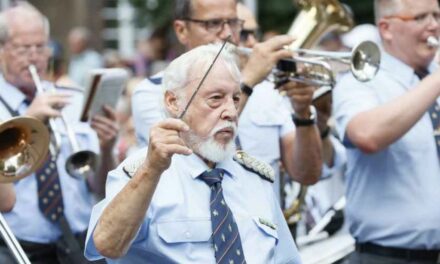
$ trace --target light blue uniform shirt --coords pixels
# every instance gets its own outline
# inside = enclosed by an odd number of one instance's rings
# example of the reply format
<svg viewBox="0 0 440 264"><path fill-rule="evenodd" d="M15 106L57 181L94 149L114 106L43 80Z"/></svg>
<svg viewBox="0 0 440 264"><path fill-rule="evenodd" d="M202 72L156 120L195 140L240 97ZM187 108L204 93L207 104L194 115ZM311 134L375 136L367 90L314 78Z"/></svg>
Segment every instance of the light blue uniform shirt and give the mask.
<svg viewBox="0 0 440 264"><path fill-rule="evenodd" d="M359 149L351 147L349 142L345 135L347 125L352 118L361 112L369 110L386 103L404 94L417 85L419 81L412 68L384 52L381 67L377 75L372 81L364 83L358 82L350 75L344 76L338 84L334 92L334 113L338 130L347 146L348 165L347 176L347 199L346 214L352 235L360 242L372 242L380 245L416 249L440 249L440 165L433 134L433 127L429 116L426 112L421 119L401 138L382 151L372 154L362 153Z"/></svg>
<svg viewBox="0 0 440 264"><path fill-rule="evenodd" d="M112 263L215 263L214 252L210 238L212 234L209 203L211 191L207 184L198 178L208 167L199 157L194 154L190 156L174 155L170 168L163 173L156 189L142 225L127 254L118 260L107 260ZM224 197L233 214L238 226L245 257L248 263L300 263L299 255L276 199L270 187L270 182L247 170L230 158L218 164L217 168L223 168L228 172L222 182ZM113 198L127 183L130 179L122 170L124 165L142 157L147 149L142 149L124 161L116 170L109 172L106 189L106 198L94 207L87 237L85 253L86 257L92 260L100 258L92 238L92 232L103 210ZM264 224L265 220L277 226L272 228Z"/></svg>
<svg viewBox="0 0 440 264"><path fill-rule="evenodd" d="M48 243L56 241L61 236L61 231L59 227L48 220L45 217L40 211L38 204L37 183L35 173L15 183L16 201L12 211L3 214L8 224L16 237L23 240L40 243ZM64 204L65 215L74 233L82 232L86 230L90 216L91 210L95 200L89 191L86 182L81 179L77 179L69 176L65 170L65 164L68 157L72 152L67 140L67 136L59 119L56 119L61 130L62 142L61 152L58 157L57 162ZM64 114L68 122L75 131L79 143L84 149L88 149L98 153L99 149L99 143L96 134L88 124L79 122L79 110L82 105L82 94L77 91L69 89L58 89L58 92L63 92L73 95L69 100L71 103L63 109ZM23 115L28 107L24 102L25 96L22 92L8 83L0 76L0 95L9 105L14 110ZM11 117L9 112L0 101L0 120L6 120ZM47 87L50 83L44 81L43 86Z"/></svg>

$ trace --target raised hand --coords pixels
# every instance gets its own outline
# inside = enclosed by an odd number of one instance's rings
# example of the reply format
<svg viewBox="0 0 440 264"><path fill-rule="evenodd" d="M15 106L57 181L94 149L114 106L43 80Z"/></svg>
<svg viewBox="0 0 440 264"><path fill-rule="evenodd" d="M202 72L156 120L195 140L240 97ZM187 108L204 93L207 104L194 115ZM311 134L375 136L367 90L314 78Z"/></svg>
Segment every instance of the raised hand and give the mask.
<svg viewBox="0 0 440 264"><path fill-rule="evenodd" d="M188 125L180 119L168 118L154 125L150 131L150 135L148 152L146 160L146 164L150 170L152 170L158 176L170 166L172 156L175 154L179 154L188 155L192 154L192 150L188 148L183 140L180 136L180 133L189 131Z"/></svg>

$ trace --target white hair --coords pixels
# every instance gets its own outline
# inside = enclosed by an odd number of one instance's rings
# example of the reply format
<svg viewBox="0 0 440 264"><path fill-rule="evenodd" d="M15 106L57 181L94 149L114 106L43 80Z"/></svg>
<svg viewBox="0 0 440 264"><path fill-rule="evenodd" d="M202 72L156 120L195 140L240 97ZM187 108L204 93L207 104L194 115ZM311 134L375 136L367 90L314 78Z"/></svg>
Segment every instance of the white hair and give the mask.
<svg viewBox="0 0 440 264"><path fill-rule="evenodd" d="M400 12L403 7L403 0L375 0L374 4L375 18L376 25L380 19L385 17L388 16L394 15Z"/></svg>
<svg viewBox="0 0 440 264"><path fill-rule="evenodd" d="M186 88L189 83L197 79L201 79L206 72L216 56L219 52L222 44L209 44L197 47L183 54L171 62L164 72L163 80L162 84L163 94L164 95L166 91L173 91L179 98L181 103L186 102L190 98L186 98L187 100L183 100L183 88ZM240 73L238 67L237 58L230 48L225 47L221 52L215 64L224 63L232 77L239 82L240 78ZM164 106L165 113L168 114L167 112ZM164 103L163 96L162 98L162 103Z"/></svg>
<svg viewBox="0 0 440 264"><path fill-rule="evenodd" d="M50 32L50 26L49 21L46 16L45 16L34 6L28 2L24 1L19 1L11 7L4 10L0 13L0 44L3 45L7 42L10 37L10 29L9 29L11 21L10 21L12 17L19 17L22 19L27 19L31 16L35 15L41 18L45 33L47 38L49 38ZM26 14L26 17L21 17Z"/></svg>

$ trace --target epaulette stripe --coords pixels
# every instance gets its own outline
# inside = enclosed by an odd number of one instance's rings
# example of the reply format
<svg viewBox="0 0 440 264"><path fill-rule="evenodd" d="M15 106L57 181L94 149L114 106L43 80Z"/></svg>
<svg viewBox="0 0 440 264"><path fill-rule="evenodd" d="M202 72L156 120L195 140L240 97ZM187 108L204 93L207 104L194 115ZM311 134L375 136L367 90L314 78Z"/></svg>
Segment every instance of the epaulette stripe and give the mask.
<svg viewBox="0 0 440 264"><path fill-rule="evenodd" d="M273 183L275 178L273 168L269 165L253 157L242 151L237 151L233 158L236 161L245 169L249 171L257 174L262 178Z"/></svg>

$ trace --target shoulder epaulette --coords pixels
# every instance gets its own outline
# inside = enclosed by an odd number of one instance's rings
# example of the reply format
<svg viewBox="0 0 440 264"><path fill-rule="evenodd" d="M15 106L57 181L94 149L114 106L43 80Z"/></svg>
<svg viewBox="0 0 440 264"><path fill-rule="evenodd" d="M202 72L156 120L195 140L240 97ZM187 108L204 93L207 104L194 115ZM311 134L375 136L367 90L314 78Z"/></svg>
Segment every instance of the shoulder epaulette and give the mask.
<svg viewBox="0 0 440 264"><path fill-rule="evenodd" d="M139 157L137 157L129 161L123 166L123 170L127 176L127 177L132 178L135 174L138 168L142 165L146 158L146 154L144 155L139 155Z"/></svg>
<svg viewBox="0 0 440 264"><path fill-rule="evenodd" d="M233 159L245 168L245 169L255 173L265 180L269 181L273 183L275 179L275 175L274 171L272 167L266 163L255 158L240 150L238 151L237 151L233 158Z"/></svg>

